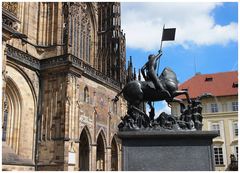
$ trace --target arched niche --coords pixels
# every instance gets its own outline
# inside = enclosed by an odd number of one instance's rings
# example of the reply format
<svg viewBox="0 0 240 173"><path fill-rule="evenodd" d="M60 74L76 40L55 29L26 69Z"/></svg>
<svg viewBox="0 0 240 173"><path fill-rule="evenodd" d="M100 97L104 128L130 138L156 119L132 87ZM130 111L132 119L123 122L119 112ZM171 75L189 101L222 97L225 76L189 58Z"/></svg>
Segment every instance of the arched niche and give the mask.
<svg viewBox="0 0 240 173"><path fill-rule="evenodd" d="M111 145L111 171L118 171L118 149L117 142L115 136L112 138Z"/></svg>
<svg viewBox="0 0 240 173"><path fill-rule="evenodd" d="M97 171L104 171L106 170L105 165L106 162L105 157L106 139L103 131L102 129L98 134L97 141L97 155L96 159L98 160L96 160L97 166Z"/></svg>
<svg viewBox="0 0 240 173"><path fill-rule="evenodd" d="M87 127L88 126L85 126L82 131L80 136L79 149L79 170L82 171L89 171L90 169L90 148L91 140L89 131Z"/></svg>

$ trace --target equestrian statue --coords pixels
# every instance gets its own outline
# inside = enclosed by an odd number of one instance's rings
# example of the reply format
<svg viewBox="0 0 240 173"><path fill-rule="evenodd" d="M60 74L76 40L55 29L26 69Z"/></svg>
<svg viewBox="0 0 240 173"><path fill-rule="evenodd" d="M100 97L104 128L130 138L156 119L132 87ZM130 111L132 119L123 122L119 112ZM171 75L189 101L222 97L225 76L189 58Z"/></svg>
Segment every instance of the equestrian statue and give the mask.
<svg viewBox="0 0 240 173"><path fill-rule="evenodd" d="M125 85L123 89L117 94L113 100L114 102L118 101L120 95L123 94L124 98L128 101L129 105L133 106L138 107L140 103L144 102L148 102L148 104L151 104L151 102L156 101L160 101L164 100L168 103L176 101L179 102L182 100L175 98L180 95L185 95L188 102L188 103L192 103L189 97L188 92L184 90L178 90L178 81L175 73L169 68L165 68L159 77L156 73L157 59L161 57L161 52L156 55L157 56L151 55L149 55L148 60L148 62L141 68L142 76L144 77L145 81L136 81L138 80L131 81Z"/></svg>
<svg viewBox="0 0 240 173"><path fill-rule="evenodd" d="M175 72L170 68L166 67L159 76L157 73L160 62L160 58L162 55L162 42L161 43L160 49L156 55L152 54L148 56L148 60L141 69L141 71L144 81L133 80L127 83L124 87L115 97L112 101L116 103L119 99L119 95L123 95L124 99L128 102L128 108L127 115L125 115L119 125L119 130L130 130L154 128L183 129L196 130L201 130L202 126L202 118L201 113L202 109L201 104L198 100L191 100L189 96L188 91L184 90L179 90L178 87L179 83L176 76ZM154 119L155 113L154 107L152 103L157 101L166 101L170 106L172 102L178 102L180 105L180 111L181 115L178 117L174 117L173 115L162 112L158 118ZM168 30L163 29L162 41L165 41L174 40L175 34L175 28ZM150 110L149 115L147 115L143 108L143 104L145 107L145 103L148 103ZM183 101L177 97L181 95L185 95L186 99L188 105L186 107ZM170 31L172 33L166 33Z"/></svg>

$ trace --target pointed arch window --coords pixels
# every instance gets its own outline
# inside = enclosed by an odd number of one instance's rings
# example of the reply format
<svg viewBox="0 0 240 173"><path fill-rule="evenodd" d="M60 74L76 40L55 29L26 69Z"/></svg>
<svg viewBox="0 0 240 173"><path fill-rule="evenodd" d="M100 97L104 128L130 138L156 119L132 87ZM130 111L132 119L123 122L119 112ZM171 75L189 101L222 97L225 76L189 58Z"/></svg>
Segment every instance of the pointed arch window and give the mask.
<svg viewBox="0 0 240 173"><path fill-rule="evenodd" d="M91 62L91 39L95 37L92 37L93 31L93 26L90 13L90 10L86 3L82 3L80 4L71 6L70 9L71 14L73 14L72 20L73 24L73 28L74 27L71 32L74 32L70 35L74 35L72 39L74 44L73 45L73 55L89 63Z"/></svg>
<svg viewBox="0 0 240 173"><path fill-rule="evenodd" d="M84 102L89 103L90 102L89 93L89 92L87 85L84 89Z"/></svg>

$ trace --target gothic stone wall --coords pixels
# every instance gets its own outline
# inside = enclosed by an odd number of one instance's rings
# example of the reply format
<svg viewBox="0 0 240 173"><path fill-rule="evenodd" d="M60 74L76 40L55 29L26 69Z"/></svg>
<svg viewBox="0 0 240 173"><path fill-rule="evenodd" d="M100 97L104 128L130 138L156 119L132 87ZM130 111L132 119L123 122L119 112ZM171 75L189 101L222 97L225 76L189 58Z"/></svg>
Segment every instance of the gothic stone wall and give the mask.
<svg viewBox="0 0 240 173"><path fill-rule="evenodd" d="M86 127L88 129L91 147L90 166L90 170L96 170L96 140L99 134L103 135L104 141L106 163L105 168L110 169L110 161L111 141L116 131L116 127L126 108L126 104L122 101L118 102L116 114L112 109L112 104L110 101L117 93L116 89L110 86L111 82L107 84L103 81L97 81L92 77L84 75L84 72L71 73L68 67L64 69L60 67L53 67L56 69L43 71L40 68L40 62L51 57L56 57L66 53L61 45L64 45L64 25L65 27L63 8L63 3L28 2L14 3L16 6L14 13L16 20L17 27L3 25L3 43L2 47L3 53L3 75L13 79L21 96L22 113L21 124L16 129L19 133L21 140L15 144L15 151L19 154L32 160L36 157L39 164L38 170L64 170L73 169L78 170L78 163L72 167L68 165L68 152L71 144L78 150L80 136L82 129ZM8 45L19 50L18 53L12 54L8 52L11 56L6 56L5 51ZM12 36L16 31L26 36L28 43L19 38ZM88 87L89 97L89 102L83 101L84 95L84 87ZM97 45L97 20L93 22L95 36L93 42ZM97 60L97 48L93 47L90 54L93 59ZM35 155L35 143L37 128L38 126L39 140L37 144L37 155ZM8 73L8 63L11 64L19 70L9 70L13 73ZM6 87L6 77L3 81L3 95L5 95ZM36 123L37 113L40 118L39 124ZM76 164L79 161L76 153ZM60 46L47 47L50 45L56 45ZM16 137L11 137L16 141Z"/></svg>
<svg viewBox="0 0 240 173"><path fill-rule="evenodd" d="M44 94L43 98L42 111L41 136L41 141L39 147L39 170L49 169L66 170L70 169L78 170L78 154L76 156L76 163L71 169L68 165L68 153L72 144L77 153L78 153L80 136L83 128L87 128L89 132L90 141L92 148L96 147L96 141L100 132L103 133L105 144L105 149L110 148L113 137L116 133L118 124L120 120L120 116L124 115L126 111L126 103L121 100L117 104L117 111L113 109L113 104L111 100L118 93L110 88L104 86L84 76L76 75L68 73L59 73L61 72L50 75L47 75L42 78L44 84L42 90ZM91 150L90 163L90 170L96 170L96 148ZM110 149L106 155L106 160L105 164L106 169L110 170L111 162L110 153ZM89 98L84 98L84 92L87 87Z"/></svg>

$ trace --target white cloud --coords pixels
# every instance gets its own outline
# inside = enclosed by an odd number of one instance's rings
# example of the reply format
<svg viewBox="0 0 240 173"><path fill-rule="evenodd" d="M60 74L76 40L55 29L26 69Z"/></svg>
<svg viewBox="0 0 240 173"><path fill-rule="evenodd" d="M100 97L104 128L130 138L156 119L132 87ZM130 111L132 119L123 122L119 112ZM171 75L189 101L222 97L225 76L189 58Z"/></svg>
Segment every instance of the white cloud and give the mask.
<svg viewBox="0 0 240 173"><path fill-rule="evenodd" d="M155 117L153 118L157 118L162 112L168 113L166 114L171 114L171 108L168 106L166 101L160 101L162 102L158 102L158 106L155 106ZM148 113L150 110L148 105L146 103L146 112Z"/></svg>
<svg viewBox="0 0 240 173"><path fill-rule="evenodd" d="M167 102L163 101L162 104L161 108L155 111L157 112L155 113L157 117L163 112L168 113L166 114L171 114L171 109L168 105Z"/></svg>
<svg viewBox="0 0 240 173"><path fill-rule="evenodd" d="M217 24L216 23L211 15L212 10L217 6L222 5L221 3L165 3L161 2L149 3L134 3L126 2L122 4L122 28L126 34L126 38L127 46L131 48L138 48L146 50L146 51L159 49L160 45L161 35L163 25L165 24L166 28L176 27L176 40L173 42L164 42L164 46L168 46L172 44L180 44L186 48L193 43L197 45L209 45L216 44L225 45L232 41L237 41L237 23L231 23L227 25L222 26Z"/></svg>

